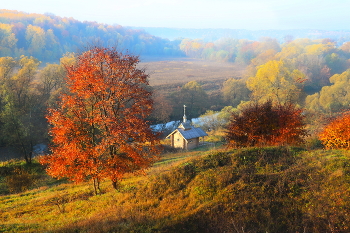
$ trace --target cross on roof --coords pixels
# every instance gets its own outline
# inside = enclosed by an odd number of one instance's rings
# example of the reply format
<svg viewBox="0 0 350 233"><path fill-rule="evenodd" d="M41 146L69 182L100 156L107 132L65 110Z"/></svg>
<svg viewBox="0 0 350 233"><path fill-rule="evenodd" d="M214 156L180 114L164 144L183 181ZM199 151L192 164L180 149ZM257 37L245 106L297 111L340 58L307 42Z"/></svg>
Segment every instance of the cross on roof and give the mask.
<svg viewBox="0 0 350 233"><path fill-rule="evenodd" d="M186 109L186 105L183 105L184 109L184 111L183 122L186 122L187 120L185 113Z"/></svg>

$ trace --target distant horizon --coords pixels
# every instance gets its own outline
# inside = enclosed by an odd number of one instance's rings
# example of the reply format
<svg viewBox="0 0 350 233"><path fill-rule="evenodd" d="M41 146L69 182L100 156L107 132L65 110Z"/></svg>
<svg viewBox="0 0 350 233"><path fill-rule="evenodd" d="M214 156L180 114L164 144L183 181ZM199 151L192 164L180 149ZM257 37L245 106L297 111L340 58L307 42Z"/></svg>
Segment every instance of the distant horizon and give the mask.
<svg viewBox="0 0 350 233"><path fill-rule="evenodd" d="M2 3L0 8L38 14L52 13L57 16L64 17L71 17L80 21L89 21L112 25L116 24L125 27L141 27L199 29L267 30L326 30L335 31L350 30L350 18L347 11L350 7L350 1L344 0L310 0L306 2L302 0L287 0L282 2L277 0L267 0L263 2L256 0L218 0L214 2L207 0L179 0L175 2L171 0L132 0L128 1L116 0L101 0L98 2L89 0L85 1L81 0L62 0L58 1L54 0L15 0Z"/></svg>
<svg viewBox="0 0 350 233"><path fill-rule="evenodd" d="M335 30L329 29L323 29L303 28L283 29L273 29L275 28L269 29L255 29L235 28L189 28L183 27L185 28L173 27L168 27L144 26L146 27L138 26L129 26L119 25L121 26L129 28L161 28L172 29L199 30L237 30L256 31L349 31L350 33L350 29L333 29Z"/></svg>
<svg viewBox="0 0 350 233"><path fill-rule="evenodd" d="M1 10L5 10L22 12L28 14L50 15L51 15L63 18L72 18L81 22L87 21L88 22L95 22L100 24L113 25L119 25L126 28L164 28L168 29L195 30L236 30L257 31L299 31L297 30L304 31L313 31L311 30L320 31L350 31L350 27L349 29L331 29L309 28L298 28L280 29L276 28L266 29L259 29L237 28L219 28L207 27L199 28L181 27L159 26L141 26L123 25L116 23L110 24L112 23L105 23L93 20L80 20L71 16L63 16L55 14L51 12L40 13L34 12L30 12L12 9L6 9L2 8Z"/></svg>

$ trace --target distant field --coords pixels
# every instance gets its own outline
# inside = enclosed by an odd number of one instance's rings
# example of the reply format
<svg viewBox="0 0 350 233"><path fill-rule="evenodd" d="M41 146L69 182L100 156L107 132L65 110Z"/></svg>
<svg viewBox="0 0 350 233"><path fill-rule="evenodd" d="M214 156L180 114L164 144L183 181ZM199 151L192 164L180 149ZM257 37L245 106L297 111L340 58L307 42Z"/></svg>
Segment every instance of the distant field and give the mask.
<svg viewBox="0 0 350 233"><path fill-rule="evenodd" d="M236 77L237 78L242 77L245 67L240 66L232 63L223 63L206 61L191 59L182 58L182 59L169 60L157 61L153 61L141 62L138 66L142 68L146 68L146 72L150 74L150 86L168 85L172 85L176 84L181 85L193 80L204 83L217 81L222 82L230 78Z"/></svg>

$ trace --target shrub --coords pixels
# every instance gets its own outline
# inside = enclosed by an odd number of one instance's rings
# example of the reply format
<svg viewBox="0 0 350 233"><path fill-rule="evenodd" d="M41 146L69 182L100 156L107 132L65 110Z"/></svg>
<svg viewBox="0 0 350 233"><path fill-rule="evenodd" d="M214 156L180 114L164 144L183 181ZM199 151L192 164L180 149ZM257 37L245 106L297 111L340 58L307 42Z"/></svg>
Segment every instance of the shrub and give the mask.
<svg viewBox="0 0 350 233"><path fill-rule="evenodd" d="M218 153L213 153L203 158L196 160L195 163L196 169L200 171L205 170L212 168L216 168L224 166L231 164L231 157L228 153L222 152L216 152Z"/></svg>
<svg viewBox="0 0 350 233"><path fill-rule="evenodd" d="M16 167L13 172L13 174L6 176L5 181L6 184L8 188L11 193L16 193L26 191L29 187L33 185L34 181L33 176L27 171L24 168L20 167Z"/></svg>
<svg viewBox="0 0 350 233"><path fill-rule="evenodd" d="M313 138L309 138L306 142L306 147L311 150L322 149L324 148L324 145L323 145L321 140L317 137L311 137Z"/></svg>
<svg viewBox="0 0 350 233"><path fill-rule="evenodd" d="M228 142L228 146L233 148L238 147L260 146L273 145L297 145L304 142L304 138L307 134L304 128L305 124L303 122L304 117L301 109L297 109L293 104L289 104L273 106L271 101L261 104L256 103L249 106L239 114L233 113L226 132L226 139Z"/></svg>

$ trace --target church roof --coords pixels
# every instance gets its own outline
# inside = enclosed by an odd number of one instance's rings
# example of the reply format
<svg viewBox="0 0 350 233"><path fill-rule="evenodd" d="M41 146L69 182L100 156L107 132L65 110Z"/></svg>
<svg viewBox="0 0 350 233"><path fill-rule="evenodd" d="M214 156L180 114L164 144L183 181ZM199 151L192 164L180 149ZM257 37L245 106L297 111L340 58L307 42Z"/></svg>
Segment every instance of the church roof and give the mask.
<svg viewBox="0 0 350 233"><path fill-rule="evenodd" d="M172 132L172 133L168 135L168 137L177 131L187 140L194 139L192 138L197 138L201 137L208 136L207 133L200 128L195 128L197 127L189 126L192 128L188 129L178 128Z"/></svg>
<svg viewBox="0 0 350 233"><path fill-rule="evenodd" d="M208 136L207 133L200 128L195 128L197 127L192 126L190 121L187 121L187 118L185 114L185 110L186 106L184 104L184 112L183 121L178 127L178 128L168 135L167 138L176 132L179 132L182 136L184 138L187 140L188 140L201 137Z"/></svg>
<svg viewBox="0 0 350 233"><path fill-rule="evenodd" d="M204 132L201 128L197 128L192 126L192 129L188 130L178 129L178 130L183 137L187 140L200 137L208 136L207 133Z"/></svg>

